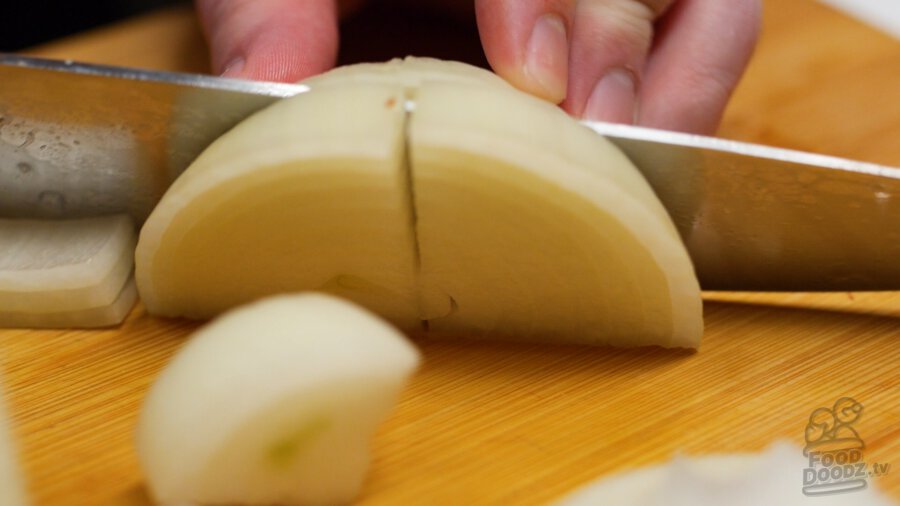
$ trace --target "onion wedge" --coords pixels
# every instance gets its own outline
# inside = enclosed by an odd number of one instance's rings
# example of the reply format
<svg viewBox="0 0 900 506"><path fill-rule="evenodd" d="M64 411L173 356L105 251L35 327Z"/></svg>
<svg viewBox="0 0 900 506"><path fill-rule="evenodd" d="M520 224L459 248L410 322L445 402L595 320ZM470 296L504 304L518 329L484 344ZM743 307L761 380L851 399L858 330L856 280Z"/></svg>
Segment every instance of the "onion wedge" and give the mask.
<svg viewBox="0 0 900 506"><path fill-rule="evenodd" d="M136 256L138 288L151 314L207 318L234 306L269 294L302 290L321 290L350 299L408 329L424 320L434 333L539 341L636 346L697 347L702 333L702 303L691 261L669 216L641 174L618 149L553 106L512 88L488 72L454 62L411 59L337 69L308 81L311 91L274 105L252 117L215 142L172 186L143 228Z"/></svg>
<svg viewBox="0 0 900 506"><path fill-rule="evenodd" d="M320 293L277 296L230 311L197 332L179 352L157 379L144 403L137 432L138 453L153 496L162 504L336 504L349 502L357 495L368 466L368 441L375 428L392 407L402 386L418 364L419 354L403 336L379 318L347 302Z"/></svg>
<svg viewBox="0 0 900 506"><path fill-rule="evenodd" d="M426 83L419 89L409 131L424 312L432 330L466 335L631 346L655 344L670 347L697 347L702 331L700 291L689 257L667 213L637 169L614 145L578 124L553 105L518 92L462 84Z"/></svg>
<svg viewBox="0 0 900 506"><path fill-rule="evenodd" d="M353 84L326 88L287 99L247 119L208 148L170 188L143 227L136 255L136 283L149 313L207 319L227 309L270 294L303 290L325 291L364 305L403 327L418 327L412 214L405 194L406 176L399 169L402 157L403 94L398 86Z"/></svg>

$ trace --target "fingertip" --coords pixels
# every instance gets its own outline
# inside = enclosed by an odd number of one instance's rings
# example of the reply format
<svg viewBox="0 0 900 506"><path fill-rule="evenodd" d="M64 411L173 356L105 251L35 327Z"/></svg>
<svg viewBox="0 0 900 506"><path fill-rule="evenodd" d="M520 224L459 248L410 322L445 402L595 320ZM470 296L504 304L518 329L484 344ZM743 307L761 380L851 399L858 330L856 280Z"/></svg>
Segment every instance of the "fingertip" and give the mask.
<svg viewBox="0 0 900 506"><path fill-rule="evenodd" d="M554 103L560 103L566 96L569 67L569 26L573 1L567 1L478 0L475 4L479 30L486 57L494 71L513 85L522 90Z"/></svg>
<svg viewBox="0 0 900 506"><path fill-rule="evenodd" d="M624 68L614 68L609 70L596 82L582 114L585 119L591 120L630 124L634 123L636 115L637 78L634 72Z"/></svg>
<svg viewBox="0 0 900 506"><path fill-rule="evenodd" d="M240 67L240 77L258 80L281 82L295 82L320 73L333 67L337 58L337 43L338 35L336 26L322 25L311 29L312 22L304 19L297 20L279 20L277 24L264 29L245 45L243 60L239 57L236 62Z"/></svg>
<svg viewBox="0 0 900 506"><path fill-rule="evenodd" d="M564 107L570 114L592 120L631 124L635 121L643 68L653 35L652 23L655 12L643 3L630 0L582 0L577 6L573 29L570 78L568 94Z"/></svg>
<svg viewBox="0 0 900 506"><path fill-rule="evenodd" d="M292 0L197 0L197 7L209 44L214 71L228 77L283 82L294 82L331 68L336 60L338 43L337 10L333 0L313 0L300 4Z"/></svg>
<svg viewBox="0 0 900 506"><path fill-rule="evenodd" d="M559 15L550 13L540 16L535 22L525 48L524 63L521 67L522 85L534 94L553 103L560 103L565 99L568 80L568 73L569 49L567 32L564 20Z"/></svg>
<svg viewBox="0 0 900 506"><path fill-rule="evenodd" d="M748 64L758 37L762 7L760 0L736 0L726 3L715 0L682 0L675 4L662 21L654 49L648 63L641 95L642 106L638 123L644 126L709 135L716 132L729 100Z"/></svg>
<svg viewBox="0 0 900 506"><path fill-rule="evenodd" d="M219 73L223 77L239 78L243 76L243 71L245 67L245 60L243 56L237 56L224 65L224 69Z"/></svg>

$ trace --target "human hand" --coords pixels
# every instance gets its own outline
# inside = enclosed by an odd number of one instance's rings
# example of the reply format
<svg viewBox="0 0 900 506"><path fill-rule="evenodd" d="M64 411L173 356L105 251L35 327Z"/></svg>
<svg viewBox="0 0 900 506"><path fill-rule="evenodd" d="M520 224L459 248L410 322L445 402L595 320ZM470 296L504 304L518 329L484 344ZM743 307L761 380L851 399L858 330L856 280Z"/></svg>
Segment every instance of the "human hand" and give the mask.
<svg viewBox="0 0 900 506"><path fill-rule="evenodd" d="M753 50L759 26L761 0L474 0L481 42L489 62L496 73L521 89L560 105L569 113L580 117L706 134L713 133ZM226 76L292 82L330 69L336 60L338 44L338 22L340 15L357 7L364 0L196 0L210 46L214 68ZM453 0L432 1L443 5L454 4Z"/></svg>

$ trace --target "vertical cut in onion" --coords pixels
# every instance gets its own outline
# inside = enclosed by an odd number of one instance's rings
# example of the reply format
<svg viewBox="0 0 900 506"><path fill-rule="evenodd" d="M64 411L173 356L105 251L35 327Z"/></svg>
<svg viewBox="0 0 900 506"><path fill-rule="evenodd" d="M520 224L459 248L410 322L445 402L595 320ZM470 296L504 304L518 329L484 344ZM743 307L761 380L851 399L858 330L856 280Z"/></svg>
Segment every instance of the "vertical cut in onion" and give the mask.
<svg viewBox="0 0 900 506"><path fill-rule="evenodd" d="M702 331L702 301L691 261L669 216L639 171L617 148L552 105L512 88L491 73L455 62L410 59L338 69L307 81L312 90L262 110L219 139L171 187L145 224L137 250L136 279L149 312L169 316L207 317L264 295L302 290L320 290L348 298L408 329L425 319L432 331L463 336L630 346L698 347Z"/></svg>

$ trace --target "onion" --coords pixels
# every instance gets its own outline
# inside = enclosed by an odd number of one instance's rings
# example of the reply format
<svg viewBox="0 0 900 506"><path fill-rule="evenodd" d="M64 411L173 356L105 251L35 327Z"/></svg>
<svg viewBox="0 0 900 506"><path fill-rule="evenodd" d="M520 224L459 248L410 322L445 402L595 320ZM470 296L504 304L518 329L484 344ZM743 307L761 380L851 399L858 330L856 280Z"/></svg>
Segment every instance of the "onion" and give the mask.
<svg viewBox="0 0 900 506"><path fill-rule="evenodd" d="M319 290L349 298L408 330L423 321L436 333L543 341L638 346L697 347L702 333L702 307L699 288L690 260L670 218L638 170L616 148L551 105L512 88L488 72L453 62L412 59L338 69L307 81L313 90L271 106L224 135L195 161L165 195L143 228L136 255L136 283L150 313L205 318L265 295L302 290Z"/></svg>
<svg viewBox="0 0 900 506"><path fill-rule="evenodd" d="M418 363L419 355L404 337L380 319L347 302L317 293L274 297L228 312L196 333L158 377L144 403L137 432L138 453L153 496L162 504L334 504L350 502L360 490L368 464L368 441L377 424L392 407L401 388Z"/></svg>
<svg viewBox="0 0 900 506"><path fill-rule="evenodd" d="M697 347L702 331L700 291L689 257L669 217L640 173L611 143L573 121L555 106L518 92L462 84L425 83L419 90L409 129L424 303L423 311L433 331L479 336L626 346L651 345Z"/></svg>
<svg viewBox="0 0 900 506"><path fill-rule="evenodd" d="M635 506L683 506L706 505L753 506L791 506L808 504L818 506L888 506L894 503L870 486L865 489L855 489L850 493L804 495L804 474L809 465L801 450L787 443L779 442L760 454L728 454L697 457L676 457L672 462L611 476L585 486L558 502L556 506L624 505ZM843 483L845 489L859 484ZM829 490L839 490L839 486Z"/></svg>
<svg viewBox="0 0 900 506"><path fill-rule="evenodd" d="M416 91L423 83L438 82L481 85L501 88L509 90L514 88L498 75L464 63L424 57L407 57L403 59L396 58L384 63L363 63L339 67L307 79L303 83L314 89L333 85L364 84L399 85L405 88L409 99L414 97Z"/></svg>
<svg viewBox="0 0 900 506"><path fill-rule="evenodd" d="M131 281L136 234L129 217L118 215L103 217L67 220L0 219L0 327L90 327L111 325L121 322L136 300L136 291Z"/></svg>
<svg viewBox="0 0 900 506"><path fill-rule="evenodd" d="M143 301L151 314L209 318L227 309L275 293L302 290L322 290L354 301L404 327L418 326L412 215L405 193L405 176L399 169L402 157L403 97L397 86L358 85L325 89L287 99L251 117L212 144L170 188L143 227L136 255L136 281Z"/></svg>

